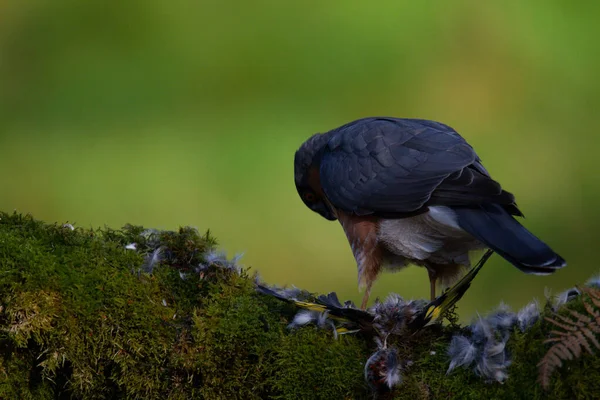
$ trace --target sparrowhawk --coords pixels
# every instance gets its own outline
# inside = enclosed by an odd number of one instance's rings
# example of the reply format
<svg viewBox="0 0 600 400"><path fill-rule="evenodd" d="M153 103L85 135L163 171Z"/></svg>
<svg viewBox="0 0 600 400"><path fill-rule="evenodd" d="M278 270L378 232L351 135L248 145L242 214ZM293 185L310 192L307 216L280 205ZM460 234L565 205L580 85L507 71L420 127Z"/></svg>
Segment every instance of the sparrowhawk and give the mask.
<svg viewBox="0 0 600 400"><path fill-rule="evenodd" d="M312 210L329 220L338 220L342 225L357 263L359 287L366 289L362 304L364 310L373 283L382 269L397 270L411 264L425 267L429 275L431 298L435 298L436 280L447 286L460 277L462 270L470 266L469 251L490 248L525 273L544 275L549 274L566 265L565 261L548 246L522 226L513 216L523 216L512 194L506 191L492 178L471 146L451 127L435 121L386 117L372 117L357 120L325 133L312 135L296 152L294 163L296 188L304 203Z"/></svg>

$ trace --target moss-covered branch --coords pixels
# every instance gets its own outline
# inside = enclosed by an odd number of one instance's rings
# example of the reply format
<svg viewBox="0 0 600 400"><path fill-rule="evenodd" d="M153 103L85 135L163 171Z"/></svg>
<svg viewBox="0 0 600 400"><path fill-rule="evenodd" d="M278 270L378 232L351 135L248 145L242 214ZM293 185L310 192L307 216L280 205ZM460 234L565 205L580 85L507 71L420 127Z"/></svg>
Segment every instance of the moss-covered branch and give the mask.
<svg viewBox="0 0 600 400"><path fill-rule="evenodd" d="M55 398L187 398L225 399L242 398L323 399L368 398L374 395L364 379L364 364L376 348L373 338L365 333L347 334L335 339L330 331L308 326L292 330L286 328L297 311L294 305L256 292L254 277L214 252L215 240L186 227L177 232L159 232L131 226L120 229L85 230L65 225L47 225L28 216L0 213L0 398L46 399ZM550 346L543 343L553 326L542 318L524 333L515 328L507 344L512 363L508 369L509 378L502 384L485 382L469 368L458 368L448 375L448 347L453 335L466 331L460 327L431 326L408 338L393 339L402 368L402 383L383 397L400 399L441 398L591 398L600 391L600 363L598 357L585 354L553 373L547 392L538 383L538 364ZM583 311L581 299L576 299L570 306Z"/></svg>

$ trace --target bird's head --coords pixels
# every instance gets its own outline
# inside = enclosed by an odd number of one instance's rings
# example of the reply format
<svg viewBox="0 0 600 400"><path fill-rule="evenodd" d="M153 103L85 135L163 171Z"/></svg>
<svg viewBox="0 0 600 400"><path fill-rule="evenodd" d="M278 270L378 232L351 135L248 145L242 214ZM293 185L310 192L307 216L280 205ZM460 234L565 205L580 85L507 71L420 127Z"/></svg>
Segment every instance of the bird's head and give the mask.
<svg viewBox="0 0 600 400"><path fill-rule="evenodd" d="M296 188L304 204L313 211L318 213L325 218L332 221L337 219L334 214L333 210L328 206L325 200L325 195L320 184L319 169L321 157L324 149L327 143L328 138L326 134L315 134L306 141L302 145L295 153L294 168L294 173Z"/></svg>

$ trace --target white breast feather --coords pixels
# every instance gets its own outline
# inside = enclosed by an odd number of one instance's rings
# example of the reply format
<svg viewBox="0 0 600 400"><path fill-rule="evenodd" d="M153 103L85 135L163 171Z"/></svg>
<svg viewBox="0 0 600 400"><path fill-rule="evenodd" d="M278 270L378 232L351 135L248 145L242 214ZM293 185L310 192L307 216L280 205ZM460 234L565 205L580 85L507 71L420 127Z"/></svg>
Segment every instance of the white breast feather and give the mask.
<svg viewBox="0 0 600 400"><path fill-rule="evenodd" d="M384 242L390 250L395 253L411 259L425 260L433 253L438 252L448 240L465 238L469 236L466 232L459 227L454 213L450 208L441 206L430 207L430 212L413 217L383 220L380 225L378 239Z"/></svg>

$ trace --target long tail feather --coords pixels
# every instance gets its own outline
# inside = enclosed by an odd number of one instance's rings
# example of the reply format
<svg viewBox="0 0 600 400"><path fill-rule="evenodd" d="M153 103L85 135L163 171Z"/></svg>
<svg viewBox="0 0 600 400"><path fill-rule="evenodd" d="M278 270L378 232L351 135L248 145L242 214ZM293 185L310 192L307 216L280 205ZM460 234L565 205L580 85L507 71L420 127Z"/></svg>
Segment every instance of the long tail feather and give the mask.
<svg viewBox="0 0 600 400"><path fill-rule="evenodd" d="M466 208L455 208L459 225L476 238L525 273L545 275L552 273L566 265L565 260L557 254L547 245L531 233L506 211L501 206L494 204L485 204L476 209Z"/></svg>

